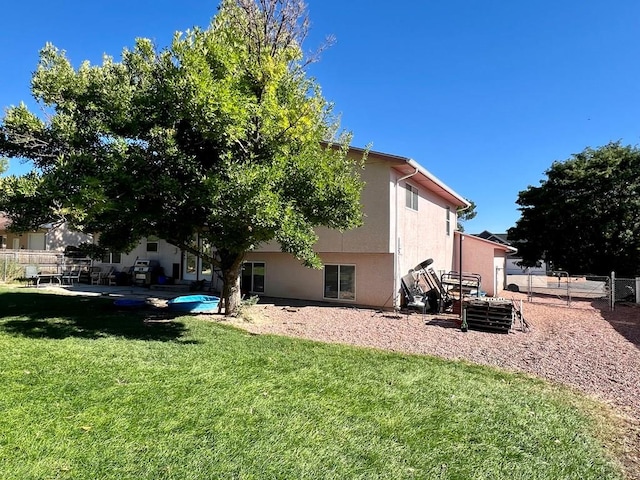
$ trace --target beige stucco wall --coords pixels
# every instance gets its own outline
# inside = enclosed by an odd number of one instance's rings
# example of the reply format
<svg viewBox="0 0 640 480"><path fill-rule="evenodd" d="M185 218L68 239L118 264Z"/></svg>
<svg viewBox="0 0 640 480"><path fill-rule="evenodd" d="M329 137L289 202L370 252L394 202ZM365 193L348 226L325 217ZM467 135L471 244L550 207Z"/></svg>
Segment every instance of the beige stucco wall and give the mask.
<svg viewBox="0 0 640 480"><path fill-rule="evenodd" d="M429 258L434 260L432 266L437 272L448 271L452 270L453 252L453 238L456 225L456 208L431 192L425 190L416 183L412 182L411 178L399 181L397 188L397 199L395 193L393 200L397 203L398 221L397 237L398 241L398 267L400 276L405 274L419 263ZM418 210L416 211L406 206L406 192L407 184L418 188ZM447 234L446 227L447 206L450 210L449 227L449 234ZM393 185L396 181L397 174L393 174Z"/></svg>
<svg viewBox="0 0 640 480"><path fill-rule="evenodd" d="M390 221L390 204L389 163L374 156L370 156L367 160L365 167L361 172L361 177L365 184L361 198L363 213L363 225L355 229L342 232L321 227L317 229L319 239L315 247L316 252L346 252L389 253L393 251L389 241Z"/></svg>
<svg viewBox="0 0 640 480"><path fill-rule="evenodd" d="M312 269L305 267L291 255L282 253L268 252L252 252L246 256L246 261L254 261L265 262L265 291L262 295L273 297L337 302L349 305L359 305L391 308L393 304L393 255L387 254L324 253L320 255L323 264L356 265L356 298L352 301L342 301L324 298L324 281L323 270Z"/></svg>
<svg viewBox="0 0 640 480"><path fill-rule="evenodd" d="M64 251L65 247L71 245L76 246L84 242L92 242L92 236L69 229L66 224L63 224L58 226L52 226L46 233L46 250Z"/></svg>
<svg viewBox="0 0 640 480"><path fill-rule="evenodd" d="M390 242L390 171L389 162L382 159L373 154L368 157L364 170L359 170L362 179L365 183L361 197L361 202L364 216L362 227L342 232L322 227L316 229L319 238L314 248L316 252L392 253L393 249ZM277 242L271 242L259 246L255 251L266 252L280 252L280 248ZM348 154L356 157L356 152Z"/></svg>
<svg viewBox="0 0 640 480"><path fill-rule="evenodd" d="M497 296L504 288L504 271L506 264L506 251L495 244L473 236L463 234L462 249L462 268L463 272L480 274L481 278L481 290L485 291L488 296ZM456 235L454 254L454 271L459 271L459 259L460 245L459 236ZM499 280L496 277L496 268L502 269Z"/></svg>
<svg viewBox="0 0 640 480"><path fill-rule="evenodd" d="M429 258L434 258L433 267L438 273L453 270L453 233L456 227L456 207L410 179L401 180L402 175L392 168L393 162L372 153L368 158L361 176L365 184L362 197L364 225L356 229L342 232L321 228L317 229L319 239L314 248L325 260L331 254L346 254L342 259L343 263L353 263L352 258L363 258L367 255L384 255L385 263L368 263L374 280L367 279L376 290L384 278L384 299L368 299L373 293L359 293L357 303L380 306L393 304L393 299L388 297L399 290L399 278L419 263ZM265 292L269 296L283 296L316 300L322 300L322 290L316 286L322 284L322 276L301 270L291 275L299 266L298 262L282 264L278 259L270 276L280 275L286 278L271 281L278 294ZM418 189L418 211L406 207L406 187L407 183ZM257 248L247 259L257 260L260 254L281 252L279 246L275 241ZM446 219L447 206L450 212L448 236L446 229ZM359 268L357 275L362 280L364 269ZM397 247L398 256L393 258ZM367 295L364 299L359 295Z"/></svg>

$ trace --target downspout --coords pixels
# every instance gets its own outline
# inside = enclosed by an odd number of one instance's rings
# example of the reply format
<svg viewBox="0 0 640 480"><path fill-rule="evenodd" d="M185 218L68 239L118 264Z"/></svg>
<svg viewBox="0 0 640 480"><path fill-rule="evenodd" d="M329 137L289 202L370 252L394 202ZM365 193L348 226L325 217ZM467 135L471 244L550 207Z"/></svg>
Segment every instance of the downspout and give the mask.
<svg viewBox="0 0 640 480"><path fill-rule="evenodd" d="M399 251L398 244L399 240L398 235L398 219L399 215L398 208L398 187L400 182L414 176L419 173L419 168L415 165L411 165L411 159L408 164L415 168L415 171L402 177L396 179L395 184L395 215L394 238L394 266L393 289L392 297L393 299L393 307L399 306L396 301L398 289L399 257Z"/></svg>
<svg viewBox="0 0 640 480"><path fill-rule="evenodd" d="M459 213L463 212L471 207L471 204L468 204L467 206L459 208L456 208L456 216L455 221L456 219L456 224L455 231L458 231L459 215ZM459 265L460 273L462 273L462 252L460 249L459 256L460 256L459 261ZM458 232L462 235L462 229ZM461 249L461 244L460 247Z"/></svg>
<svg viewBox="0 0 640 480"><path fill-rule="evenodd" d="M458 260L459 266L459 291L460 313L460 319L462 322L463 331L467 331L466 316L463 312L463 248L463 244L464 236L462 231L459 231L459 256ZM458 214L471 207L471 204L466 205L468 206L462 208L456 209L456 231L459 220L458 221L459 216Z"/></svg>

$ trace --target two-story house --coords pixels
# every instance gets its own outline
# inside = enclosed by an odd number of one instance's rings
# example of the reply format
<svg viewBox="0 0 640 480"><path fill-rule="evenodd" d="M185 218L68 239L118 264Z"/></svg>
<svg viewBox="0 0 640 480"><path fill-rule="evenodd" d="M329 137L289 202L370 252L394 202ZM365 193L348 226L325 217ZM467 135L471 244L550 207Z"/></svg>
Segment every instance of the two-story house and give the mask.
<svg viewBox="0 0 640 480"><path fill-rule="evenodd" d="M317 231L319 238L315 248L324 266L321 270L308 269L290 255L282 253L276 243L265 245L247 255L241 286L245 292L269 296L362 305L389 308L399 303L400 278L422 261L432 257L435 270L446 271L453 269L454 249L454 233L457 223L457 208L469 206L466 200L412 159L371 151L361 175L365 185L361 198L365 223L359 228L343 232L322 228ZM350 155L361 158L363 149L351 148Z"/></svg>
<svg viewBox="0 0 640 480"><path fill-rule="evenodd" d="M457 209L470 206L465 199L412 159L378 152L370 151L361 175L365 185L361 198L365 222L359 228L343 232L322 228L317 230L319 238L315 249L322 261L323 268L318 270L305 267L290 254L282 253L277 242L266 244L247 254L242 272L241 287L244 294L317 301L339 302L348 305L363 305L381 308L391 308L400 304L400 278L425 259L433 259L432 267L439 273L456 269L455 236L457 221ZM212 268L198 258L158 238L145 239L129 254L113 253L103 260L104 264L113 266L120 270L127 269L139 258L157 262L163 269L165 274L180 282L212 278ZM355 158L361 158L364 150L352 147L349 154ZM213 274L214 288L221 288L219 281Z"/></svg>

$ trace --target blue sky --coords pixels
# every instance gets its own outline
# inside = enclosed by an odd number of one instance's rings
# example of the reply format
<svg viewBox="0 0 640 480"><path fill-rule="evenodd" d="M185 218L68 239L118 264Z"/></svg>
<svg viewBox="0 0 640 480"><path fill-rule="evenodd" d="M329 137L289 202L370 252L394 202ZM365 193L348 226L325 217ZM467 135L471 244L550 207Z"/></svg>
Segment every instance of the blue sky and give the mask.
<svg viewBox="0 0 640 480"><path fill-rule="evenodd" d="M413 158L461 195L476 202L479 215L464 227L471 234L487 229L498 233L512 226L519 217L515 202L519 191L538 184L553 161L565 159L589 146L596 147L615 140L634 145L640 143L640 3L636 0L540 0L533 2L498 0L407 0L396 3L367 0L307 0L313 30L305 47L314 50L326 35L334 35L337 41L310 70L342 118L342 127L354 133L353 145L361 147L371 143L374 150ZM123 47L132 45L135 37L151 37L159 47L167 46L174 31L208 24L219 3L205 0L53 1L7 2L3 9L0 43L0 108L24 101L30 106L29 79L37 64L39 49L48 41L61 48L76 65L85 60L100 64L103 52L118 58ZM23 173L27 167L13 160L9 173Z"/></svg>

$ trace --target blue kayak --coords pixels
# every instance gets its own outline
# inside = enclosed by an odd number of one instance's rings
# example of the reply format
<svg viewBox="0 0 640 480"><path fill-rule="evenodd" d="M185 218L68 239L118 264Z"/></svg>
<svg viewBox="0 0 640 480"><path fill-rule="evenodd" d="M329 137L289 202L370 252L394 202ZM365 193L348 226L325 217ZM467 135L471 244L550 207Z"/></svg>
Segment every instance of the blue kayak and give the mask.
<svg viewBox="0 0 640 480"><path fill-rule="evenodd" d="M206 295L186 295L184 296L180 296L170 300L167 304L171 310L189 313L212 313L217 312L220 299L219 297Z"/></svg>

